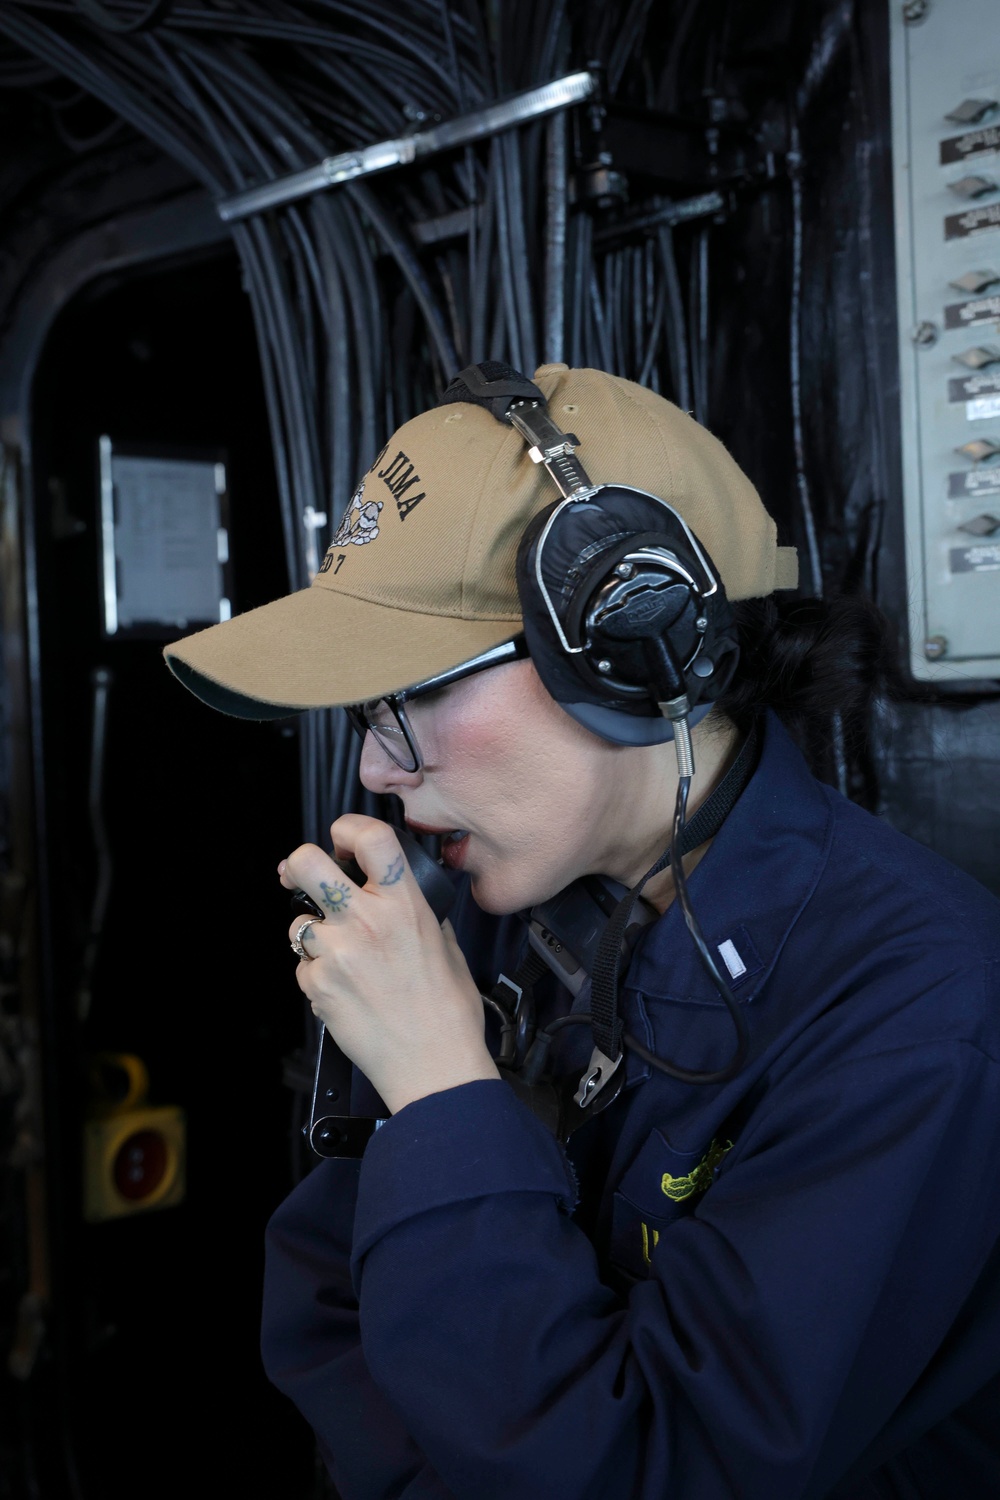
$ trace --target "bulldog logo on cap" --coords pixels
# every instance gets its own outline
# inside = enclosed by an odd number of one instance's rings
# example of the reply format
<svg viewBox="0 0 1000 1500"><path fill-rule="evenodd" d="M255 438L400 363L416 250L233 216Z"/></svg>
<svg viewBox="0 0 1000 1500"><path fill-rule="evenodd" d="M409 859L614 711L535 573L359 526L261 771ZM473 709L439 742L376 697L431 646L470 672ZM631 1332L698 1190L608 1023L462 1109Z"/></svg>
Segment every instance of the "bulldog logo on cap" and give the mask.
<svg viewBox="0 0 1000 1500"><path fill-rule="evenodd" d="M365 481L361 480L355 492L326 553L320 568L321 573L327 571L332 564L333 554L337 549L350 544L364 545L373 541L379 536L379 516L384 502L371 500L366 502L364 498Z"/></svg>

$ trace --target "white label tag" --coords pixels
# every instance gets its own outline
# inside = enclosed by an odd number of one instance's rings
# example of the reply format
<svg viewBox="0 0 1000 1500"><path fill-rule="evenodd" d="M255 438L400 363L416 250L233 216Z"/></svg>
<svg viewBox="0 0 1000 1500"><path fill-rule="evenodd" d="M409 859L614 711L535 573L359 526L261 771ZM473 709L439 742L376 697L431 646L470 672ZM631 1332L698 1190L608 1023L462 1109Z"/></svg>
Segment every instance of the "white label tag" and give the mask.
<svg viewBox="0 0 1000 1500"><path fill-rule="evenodd" d="M743 962L732 940L727 940L718 946L718 950L725 963L731 977L735 979L746 973L746 966Z"/></svg>
<svg viewBox="0 0 1000 1500"><path fill-rule="evenodd" d="M992 419L1000 416L1000 394L970 400L966 402L966 414L967 420Z"/></svg>

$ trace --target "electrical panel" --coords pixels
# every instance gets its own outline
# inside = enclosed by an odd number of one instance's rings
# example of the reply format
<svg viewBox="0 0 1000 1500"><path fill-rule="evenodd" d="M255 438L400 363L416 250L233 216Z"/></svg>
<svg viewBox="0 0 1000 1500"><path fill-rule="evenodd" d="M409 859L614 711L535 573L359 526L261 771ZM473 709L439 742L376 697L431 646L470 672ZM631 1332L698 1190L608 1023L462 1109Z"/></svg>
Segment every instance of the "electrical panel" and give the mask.
<svg viewBox="0 0 1000 1500"><path fill-rule="evenodd" d="M912 672L918 679L960 681L1000 677L1000 16L996 0L890 0L891 76L904 501Z"/></svg>
<svg viewBox="0 0 1000 1500"><path fill-rule="evenodd" d="M104 636L170 636L231 618L226 464L220 460L178 456L131 449L102 434L99 440L102 605Z"/></svg>

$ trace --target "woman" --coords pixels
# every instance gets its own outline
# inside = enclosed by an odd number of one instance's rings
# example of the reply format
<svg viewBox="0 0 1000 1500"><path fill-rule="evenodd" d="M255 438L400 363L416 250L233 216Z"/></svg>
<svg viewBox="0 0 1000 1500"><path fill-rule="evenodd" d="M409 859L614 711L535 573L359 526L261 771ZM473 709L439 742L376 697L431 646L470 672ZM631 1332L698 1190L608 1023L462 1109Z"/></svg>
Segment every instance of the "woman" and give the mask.
<svg viewBox="0 0 1000 1500"><path fill-rule="evenodd" d="M567 687L572 639L543 661L534 616L569 628L556 590L525 604L554 488L524 439L475 387L401 428L365 477L353 503L382 501L378 539L359 549L339 533L312 588L189 639L167 652L173 671L214 706L258 717L344 702L366 733L360 776L370 790L398 795L414 831L439 834L460 890L451 925L438 926L388 825L354 815L333 823L333 857L308 844L281 861L281 883L307 892L326 920L292 925L301 988L355 1068L354 1112L388 1116L357 1161L323 1162L276 1212L269 1233L263 1348L269 1375L307 1415L344 1500L390 1497L608 1500L995 1495L1000 1477L994 1434L1000 1347L1000 1188L992 1166L1000 1141L998 905L970 879L815 781L782 723L803 701L843 710L879 651L869 620L848 636L847 614L790 630L769 595L794 583L794 565L752 487L718 442L665 400L604 373L546 366L534 380L596 485L629 485L670 505L693 544L735 603L736 635L716 594L704 678L685 659L684 694L601 692L599 657ZM551 1025L566 1014L597 1014L597 986L537 985L535 1029L546 1034L563 1114L548 1118L485 1030L483 1000L501 971L516 981L529 945L522 913L597 875L616 896L642 882L648 921L614 985L610 1029ZM698 951L663 857L671 841L686 726L694 721L685 869L707 958ZM669 647L642 645L651 680L672 670ZM565 566L568 581L592 560L596 543Z"/></svg>

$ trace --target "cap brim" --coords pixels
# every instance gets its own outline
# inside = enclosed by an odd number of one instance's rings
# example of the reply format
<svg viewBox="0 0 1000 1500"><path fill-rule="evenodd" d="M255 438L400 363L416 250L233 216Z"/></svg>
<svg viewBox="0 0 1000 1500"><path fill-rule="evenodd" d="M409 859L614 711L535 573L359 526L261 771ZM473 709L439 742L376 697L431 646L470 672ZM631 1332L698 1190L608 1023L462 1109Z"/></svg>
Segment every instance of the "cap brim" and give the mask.
<svg viewBox="0 0 1000 1500"><path fill-rule="evenodd" d="M413 685L450 668L518 634L521 619L468 620L456 617L417 614L312 586L173 643L163 650L168 666L184 685L210 706L233 716L261 720L281 718L310 709L356 703Z"/></svg>

